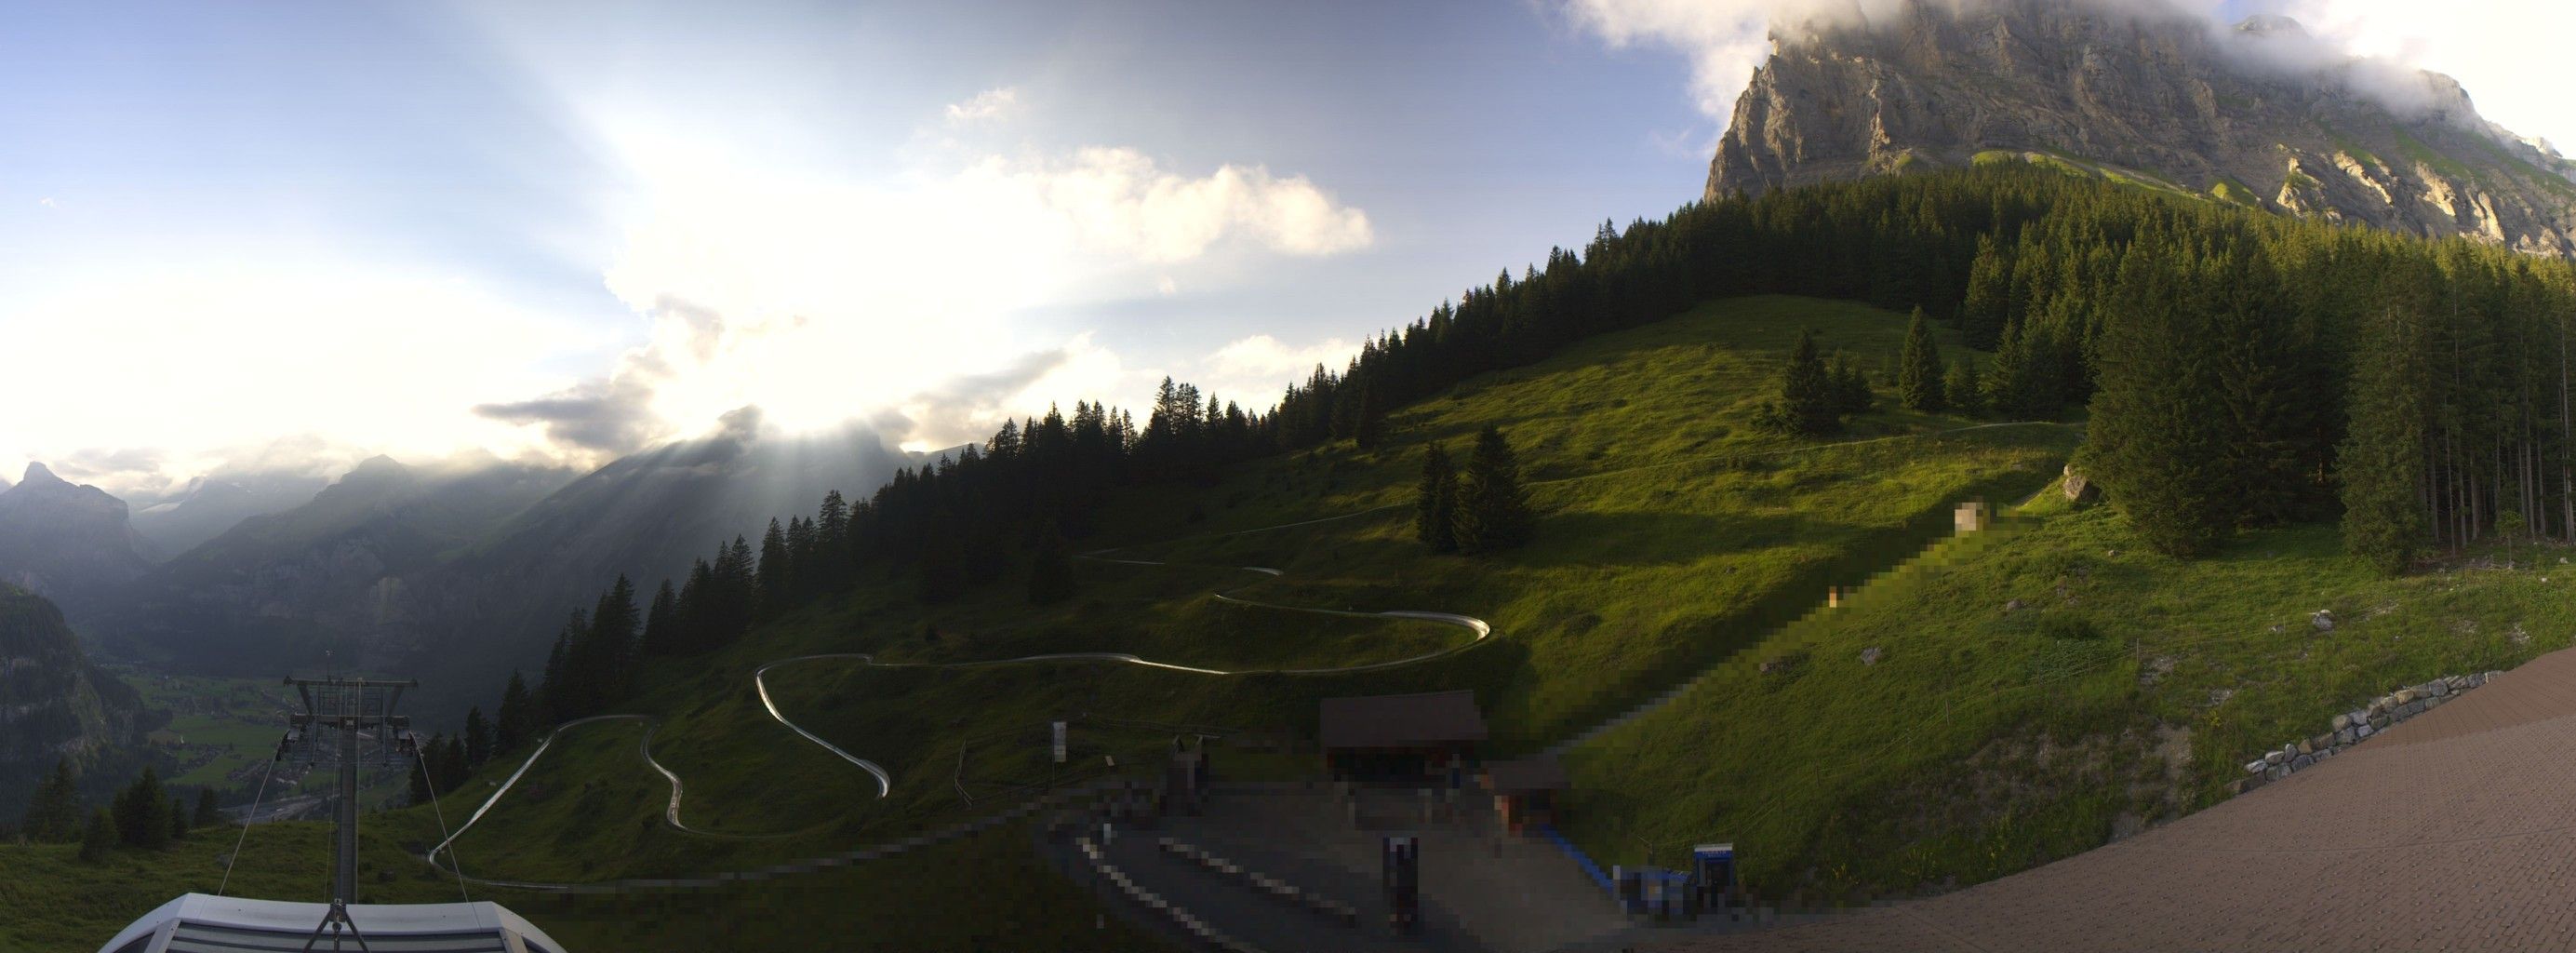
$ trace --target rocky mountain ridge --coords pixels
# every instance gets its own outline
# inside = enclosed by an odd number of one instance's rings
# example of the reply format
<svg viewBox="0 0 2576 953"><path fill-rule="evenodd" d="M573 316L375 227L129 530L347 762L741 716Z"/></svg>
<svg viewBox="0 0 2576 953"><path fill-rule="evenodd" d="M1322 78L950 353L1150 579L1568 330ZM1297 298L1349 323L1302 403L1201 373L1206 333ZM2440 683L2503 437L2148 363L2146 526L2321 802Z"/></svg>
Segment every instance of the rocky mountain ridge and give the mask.
<svg viewBox="0 0 2576 953"><path fill-rule="evenodd" d="M70 484L40 463L31 463L19 483L0 493L0 581L79 609L99 604L150 570L157 550L131 527L125 502L94 486Z"/></svg>
<svg viewBox="0 0 2576 953"><path fill-rule="evenodd" d="M1892 18L1865 25L1848 21L1780 32L1773 56L1751 77L1712 162L1706 198L1872 175L2017 160L2280 213L2435 237L2459 235L2537 255L2576 256L2576 163L2480 118L2464 89L2449 77L2332 56L2286 17L2257 17L2223 32L2194 17L2118 11L2075 0L1908 0Z"/></svg>

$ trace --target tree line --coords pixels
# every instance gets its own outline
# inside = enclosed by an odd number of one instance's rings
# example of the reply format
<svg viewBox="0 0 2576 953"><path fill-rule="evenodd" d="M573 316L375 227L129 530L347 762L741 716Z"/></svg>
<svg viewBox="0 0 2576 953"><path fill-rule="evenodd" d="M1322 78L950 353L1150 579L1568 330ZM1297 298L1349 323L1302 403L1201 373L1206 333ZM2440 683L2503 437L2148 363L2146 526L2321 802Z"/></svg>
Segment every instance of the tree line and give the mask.
<svg viewBox="0 0 2576 953"><path fill-rule="evenodd" d="M2394 572L2425 550L2461 547L2501 532L2576 541L2576 411L2571 413L2569 339L2576 326L2576 280L2566 262L2528 258L2463 239L2429 240L2282 217L2025 167L1998 166L1831 184L1688 204L1662 221L1605 222L1582 250L1559 248L1373 338L1340 370L1318 366L1262 413L1166 379L1140 427L1126 410L1090 403L1006 423L987 441L898 474L863 500L829 496L814 515L772 524L759 545L729 539L639 611L624 579L562 629L543 681L503 702L495 751L523 745L537 725L600 712L629 693L644 658L713 652L761 622L864 578L909 579L919 599L936 604L1016 576L1036 603L1070 595L1068 542L1092 535L1099 502L1123 487L1206 482L1243 460L1343 441L1379 447L1393 412L1475 375L1537 361L1576 341L1653 322L1708 298L1773 293L1854 300L1918 314L1896 366L1895 395L1909 410L2042 420L2087 408L2091 427L2082 460L2154 548L2183 556L2207 551L2239 528L2340 515L2355 552ZM1753 422L1818 436L1872 405L1869 381L1842 356L1827 362L1808 340L1794 358L1780 399ZM1925 322L1947 322L1977 354L1941 361Z"/></svg>
<svg viewBox="0 0 2576 953"><path fill-rule="evenodd" d="M58 759L57 765L32 794L18 825L18 838L31 843L81 843L79 858L94 863L119 846L155 851L190 836L193 831L224 823L213 789L199 789L193 808L185 798L167 790L152 767L146 766L136 779L117 791L109 805L84 806L77 789L77 775L68 759Z"/></svg>

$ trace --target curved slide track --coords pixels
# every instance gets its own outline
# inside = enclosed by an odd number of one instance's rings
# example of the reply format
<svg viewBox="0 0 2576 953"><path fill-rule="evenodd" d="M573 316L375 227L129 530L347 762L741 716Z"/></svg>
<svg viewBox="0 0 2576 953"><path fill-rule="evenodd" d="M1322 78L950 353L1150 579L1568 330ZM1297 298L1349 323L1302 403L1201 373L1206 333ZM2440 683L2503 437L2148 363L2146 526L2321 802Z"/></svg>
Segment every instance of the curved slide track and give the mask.
<svg viewBox="0 0 2576 953"><path fill-rule="evenodd" d="M802 662L832 660L856 661L870 668L957 669L1067 662L1125 664L1214 677L1257 675L1333 675L1375 672L1427 663L1474 648L1492 639L1492 628L1485 620L1464 614L1424 610L1352 611L1261 602L1218 591L1209 594L1218 601L1255 608L1340 617L1419 621L1458 627L1473 633L1470 641L1434 652L1382 662L1337 667L1228 670L1160 662L1124 652L1059 653L953 663L881 663L868 653L821 653L771 660L753 671L753 685L765 710L779 724L875 778L881 798L890 795L893 777L883 766L838 746L789 719L768 690L764 677L773 669ZM638 879L586 884L493 880L463 876L477 885L556 892L594 892L633 889L707 886L828 867L900 852L1023 815L1046 801L1042 800L906 841L757 870L696 878ZM443 865L437 859L494 807L567 729L600 722L632 719L647 724L638 752L647 765L665 778L672 790L664 818L671 828L695 835L737 840L784 839L798 834L738 834L695 829L681 821L682 779L652 757L650 744L659 719L645 714L609 714L564 722L548 733L518 768L451 833L421 856L424 861L453 873L453 859ZM2048 422L2004 422L1787 448L1773 453L1786 454L2006 427L2067 425ZM1354 519L1403 508L1392 504L1333 516L1186 538L1214 538L1262 533ZM1538 486L1704 462L1724 456L1660 462L1528 484ZM1118 558L1109 555L1134 546L1084 552L1080 559L1141 567L1179 565L1164 561ZM1285 573L1269 566L1223 567L1275 578Z"/></svg>
<svg viewBox="0 0 2576 953"><path fill-rule="evenodd" d="M1128 653L1104 652L1056 653L964 662L936 663L879 662L869 653L821 653L778 659L763 664L753 672L753 687L766 712L782 726L874 777L880 799L890 794L894 777L883 766L840 747L788 718L769 690L765 678L773 669L803 662L833 660L855 661L873 669L967 669L1029 664L1062 663L1123 664L1216 677L1264 674L1293 675L1328 675L1372 672L1426 663L1473 648L1491 639L1492 628L1485 620L1462 614L1419 610L1359 611L1313 608L1243 599L1220 590L1209 595L1219 601L1256 608L1342 617L1416 621L1458 627L1472 634L1470 641L1437 651L1389 661L1339 667L1229 670L1161 662ZM453 860L443 865L437 859L505 797L565 731L586 725L621 720L641 721L646 727L638 752L647 765L665 778L671 789L664 820L672 828L695 835L740 840L782 839L797 836L796 832L754 835L709 831L689 826L681 818L683 781L653 757L650 745L660 720L650 715L625 713L593 716L560 724L543 737L520 766L457 827L422 856L425 861L453 872ZM493 880L465 877L478 885L549 891L584 890L602 885ZM620 881L630 887L666 887L712 885L739 877ZM1145 566L1174 565L1159 561L1108 558L1103 550L1082 555L1092 561ZM1296 527L1366 515L1372 511L1235 532L1245 534ZM1266 567L1234 567L1269 578L1284 575L1280 570ZM1028 809L1024 806L982 822L1017 816Z"/></svg>

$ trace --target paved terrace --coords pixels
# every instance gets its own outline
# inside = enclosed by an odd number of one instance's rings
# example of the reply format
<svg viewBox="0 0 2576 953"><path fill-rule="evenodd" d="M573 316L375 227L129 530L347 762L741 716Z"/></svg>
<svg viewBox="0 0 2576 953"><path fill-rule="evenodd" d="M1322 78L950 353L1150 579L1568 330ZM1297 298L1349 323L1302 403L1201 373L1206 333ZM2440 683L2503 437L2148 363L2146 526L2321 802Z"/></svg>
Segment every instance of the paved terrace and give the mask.
<svg viewBox="0 0 2576 953"><path fill-rule="evenodd" d="M1677 949L1767 951L2394 950L2576 949L2576 649L2547 655L2308 769L2159 829L2039 868L1958 892L1775 930L1678 940Z"/></svg>

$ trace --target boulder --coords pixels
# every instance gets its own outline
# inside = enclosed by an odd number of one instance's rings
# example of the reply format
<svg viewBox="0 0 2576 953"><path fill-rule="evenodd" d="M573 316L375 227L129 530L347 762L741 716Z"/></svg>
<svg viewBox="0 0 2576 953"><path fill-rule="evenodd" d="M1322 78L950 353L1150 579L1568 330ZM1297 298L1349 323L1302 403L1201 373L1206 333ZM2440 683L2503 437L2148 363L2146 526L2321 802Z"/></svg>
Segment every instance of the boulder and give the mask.
<svg viewBox="0 0 2576 953"><path fill-rule="evenodd" d="M2062 490L2067 500L2080 506L2099 502L2103 494L2101 486L2080 473L2070 463L2063 469Z"/></svg>
<svg viewBox="0 0 2576 953"><path fill-rule="evenodd" d="M1873 646L1864 649L1860 654L1860 659L1865 666L1873 666L1883 655L1881 648Z"/></svg>
<svg viewBox="0 0 2576 953"><path fill-rule="evenodd" d="M2334 631L2335 625L2331 610L2320 609L2311 616L2312 628L2321 633Z"/></svg>

